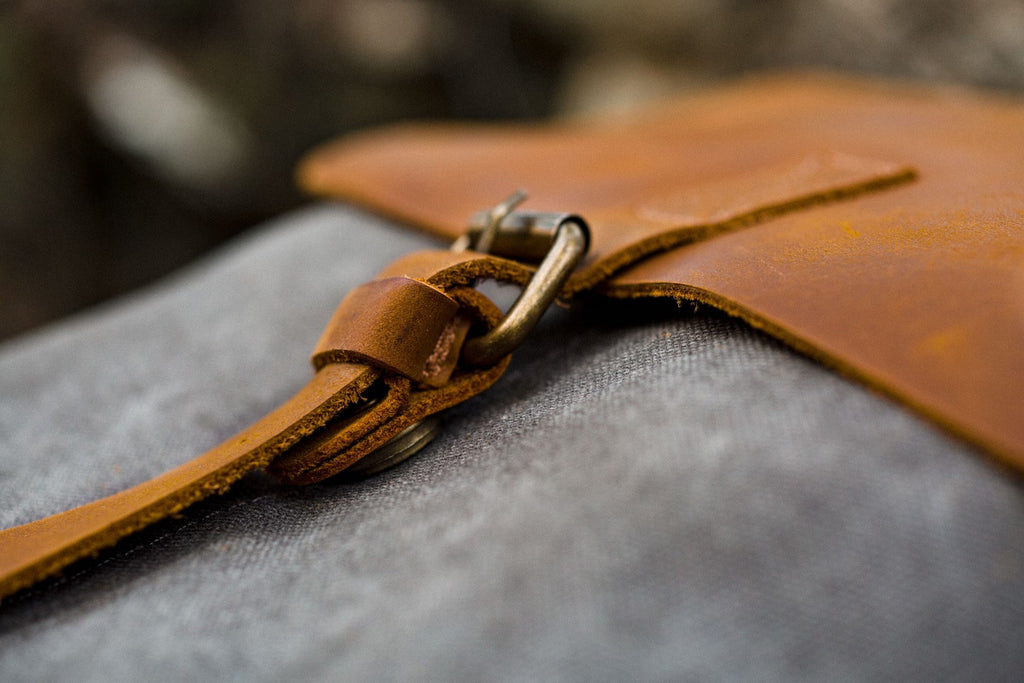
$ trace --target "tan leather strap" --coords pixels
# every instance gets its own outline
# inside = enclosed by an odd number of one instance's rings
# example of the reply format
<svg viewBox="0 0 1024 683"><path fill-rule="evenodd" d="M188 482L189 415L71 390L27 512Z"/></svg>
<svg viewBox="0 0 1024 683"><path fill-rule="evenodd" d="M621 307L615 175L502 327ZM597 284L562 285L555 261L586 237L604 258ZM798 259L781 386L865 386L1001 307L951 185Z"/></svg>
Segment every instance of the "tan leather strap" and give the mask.
<svg viewBox="0 0 1024 683"><path fill-rule="evenodd" d="M212 493L222 491L248 471L264 467L278 454L322 426L333 416L355 402L379 378L379 372L363 365L337 364L326 366L294 397L255 424L197 458L153 479L108 497L53 516L0 532L0 597L10 594L55 573L75 560L91 555L133 532L179 511Z"/></svg>
<svg viewBox="0 0 1024 683"><path fill-rule="evenodd" d="M466 333L473 324L480 333L496 325L502 312L481 294L461 286L487 270L488 257L477 256L465 260L478 266L463 269L462 278L441 277L453 290L445 294L437 287L406 278L386 278L357 289L347 298L326 330L314 356L318 370L310 382L291 399L253 425L195 459L153 479L103 499L49 517L0 532L0 599L52 575L71 563L94 554L122 538L227 487L248 472L273 465L272 471L285 482L308 483L336 474L380 446L414 422L475 395L492 384L507 367L508 358L491 367L458 369L453 366ZM357 355L380 367L348 362ZM374 393L376 401L362 409L363 398ZM430 276L430 269L412 268L406 271Z"/></svg>
<svg viewBox="0 0 1024 683"><path fill-rule="evenodd" d="M937 95L867 84L787 80L750 84L682 103L626 122L546 127L414 127L361 136L325 148L306 164L301 175L311 188L362 202L453 237L475 210L492 205L513 186L532 189L531 209L581 212L591 224L592 254L563 290L563 297L588 289L613 297L661 296L705 302L745 318L821 360L889 393L1017 467L1024 468L1024 433L1019 384L1024 368L1020 273L1024 271L1024 161L1024 105L978 97ZM509 360L484 368L461 368L455 363L463 339L493 326L502 314L470 286L481 276L524 284L533 270L518 263L473 253L427 252L401 259L344 301L314 353L317 375L296 397L249 429L182 467L113 497L0 533L0 597L31 584L263 466L286 482L309 483L343 471L423 417L459 402L493 384ZM352 408L371 392L377 402L352 414Z"/></svg>
<svg viewBox="0 0 1024 683"><path fill-rule="evenodd" d="M341 424L331 425L297 444L274 460L267 470L285 483L300 484L314 483L342 472L362 458L385 444L415 422L461 402L491 386L505 370L509 361L507 357L491 367L457 369L443 386L436 387L424 386L413 390L407 378L394 378L387 396L381 403L394 403L396 407L387 411L388 419L375 425L365 420L343 420ZM501 319L501 313L484 295L464 286L476 277L472 274L488 272L487 266L493 259L476 255L462 271L465 277L449 280L456 283L445 293L460 303L462 312L483 323L478 332L494 326Z"/></svg>
<svg viewBox="0 0 1024 683"><path fill-rule="evenodd" d="M704 302L739 316L810 355L894 397L1018 469L1024 469L1024 352L1024 155L1024 102L1007 98L830 77L778 77L751 81L618 120L530 125L407 125L345 138L312 154L299 175L311 191L355 201L448 237L457 234L469 213L511 187L527 188L532 210L572 210L587 218L593 236L590 257L569 283L569 293L591 288L614 297L660 296Z"/></svg>

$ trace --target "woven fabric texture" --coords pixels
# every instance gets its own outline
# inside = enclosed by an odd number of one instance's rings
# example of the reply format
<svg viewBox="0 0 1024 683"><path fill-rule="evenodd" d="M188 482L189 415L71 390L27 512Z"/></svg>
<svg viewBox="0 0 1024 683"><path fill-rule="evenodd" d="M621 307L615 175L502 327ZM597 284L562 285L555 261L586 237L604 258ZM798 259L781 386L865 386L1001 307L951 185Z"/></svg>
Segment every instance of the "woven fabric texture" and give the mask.
<svg viewBox="0 0 1024 683"><path fill-rule="evenodd" d="M217 496L0 605L0 680L23 680L737 680L1011 680L1024 668L1024 490L1020 480L908 412L720 313L664 305L593 305L588 309L552 312L518 353L505 377L490 391L446 413L443 434L414 460L363 483L285 487L258 473ZM283 217L154 287L0 347L0 525L15 525L109 494L188 460L268 412L309 378L308 354L341 297L397 256L437 244L353 209L321 205Z"/></svg>

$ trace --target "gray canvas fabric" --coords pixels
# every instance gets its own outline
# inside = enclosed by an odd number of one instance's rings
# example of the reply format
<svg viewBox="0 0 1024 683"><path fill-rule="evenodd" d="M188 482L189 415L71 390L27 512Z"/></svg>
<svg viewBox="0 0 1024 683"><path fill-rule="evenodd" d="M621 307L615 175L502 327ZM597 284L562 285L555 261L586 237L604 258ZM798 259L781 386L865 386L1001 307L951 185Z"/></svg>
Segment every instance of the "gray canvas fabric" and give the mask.
<svg viewBox="0 0 1024 683"><path fill-rule="evenodd" d="M21 680L833 680L1014 680L1024 668L1024 491L1017 479L923 421L740 323L712 312L653 305L633 314L615 306L597 314L557 311L548 316L495 388L448 413L443 435L414 461L363 483L284 487L262 474L250 475L229 492L120 544L116 549L0 606L0 680ZM354 209L317 206L285 217L159 285L0 348L0 525L14 525L114 492L187 460L261 416L307 381L309 350L342 294L399 255L435 244Z"/></svg>

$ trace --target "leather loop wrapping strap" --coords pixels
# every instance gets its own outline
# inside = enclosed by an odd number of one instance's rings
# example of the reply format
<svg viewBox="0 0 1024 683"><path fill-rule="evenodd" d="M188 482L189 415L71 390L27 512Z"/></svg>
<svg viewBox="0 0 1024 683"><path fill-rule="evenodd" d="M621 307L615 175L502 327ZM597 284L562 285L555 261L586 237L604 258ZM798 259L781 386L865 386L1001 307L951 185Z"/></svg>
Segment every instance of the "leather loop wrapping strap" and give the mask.
<svg viewBox="0 0 1024 683"><path fill-rule="evenodd" d="M328 363L346 361L362 361L434 387L442 386L449 379L458 359L458 352L469 328L470 320L464 316L458 317L459 304L437 289L408 277L394 277L375 280L353 289L341 303L316 346L312 360L315 367L319 368Z"/></svg>
<svg viewBox="0 0 1024 683"><path fill-rule="evenodd" d="M339 424L331 424L294 446L271 463L269 471L284 483L301 484L313 483L340 473L364 456L383 445L417 421L459 403L491 386L505 370L509 361L507 357L491 367L456 370L444 385L437 387L425 386L413 391L405 378L391 378L388 394L376 408L384 409L387 419L372 425L364 420L344 420ZM479 255L459 262L458 266L451 268L446 252L431 252L443 258L432 259L428 258L409 263L406 272L437 272L435 278L451 284L446 293L461 305L461 310L477 322L480 332L490 329L501 319L501 311L483 295L463 285L493 270L490 266L496 259ZM453 269L459 274L452 278Z"/></svg>
<svg viewBox="0 0 1024 683"><path fill-rule="evenodd" d="M410 265L404 272L435 278L455 288L449 297L434 286L402 277L387 277L356 290L332 321L318 346L316 375L294 397L250 427L202 455L158 477L108 497L28 524L0 531L0 599L56 573L74 561L93 555L128 535L225 489L249 471L267 468L285 482L310 483L337 474L420 419L458 403L492 385L507 367L508 358L491 367L447 372L451 379L437 387L412 388L409 378L394 374L388 365L416 370L412 374L436 381L440 374L429 370L434 358L456 358L466 329L475 323L481 332L491 328L501 317L501 311L481 294L459 287L481 273L494 272L489 257L474 255L458 277L450 277L448 260L424 260ZM386 370L344 360L347 352L330 348L336 342L352 342L368 358L372 357ZM357 304L394 306L393 311L374 310L363 316L351 308ZM375 333L391 335L382 340L379 353L367 343ZM367 408L349 412L372 394L380 394ZM352 326L348 335L337 326L346 324ZM517 277L529 277L528 271L520 268ZM445 360L437 365L454 365Z"/></svg>

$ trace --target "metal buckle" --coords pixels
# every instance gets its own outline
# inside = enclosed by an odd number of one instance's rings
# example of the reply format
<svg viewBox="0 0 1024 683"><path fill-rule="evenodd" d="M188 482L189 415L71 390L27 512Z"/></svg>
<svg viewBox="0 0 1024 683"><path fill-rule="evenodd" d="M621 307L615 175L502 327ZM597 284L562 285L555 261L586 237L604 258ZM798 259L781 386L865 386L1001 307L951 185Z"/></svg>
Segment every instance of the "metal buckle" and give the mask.
<svg viewBox="0 0 1024 683"><path fill-rule="evenodd" d="M498 326L484 335L466 340L460 360L469 365L487 365L495 363L518 347L542 317L589 248L589 229L584 220L574 214L551 212L513 212L514 208L526 199L526 193L519 190L490 210L475 215L466 234L452 245L454 251L472 250L527 262L540 262L535 273Z"/></svg>
<svg viewBox="0 0 1024 683"><path fill-rule="evenodd" d="M473 250L533 263L539 262L536 272L497 327L484 335L466 340L459 360L469 365L483 366L495 363L517 348L539 321L589 247L589 229L583 219L573 214L546 212L514 212L514 208L526 199L526 193L520 190L489 210L474 215L466 233L451 246L453 251ZM430 443L440 430L440 419L432 416L411 425L391 440L344 471L344 476L350 480L364 478L394 466L414 455Z"/></svg>

